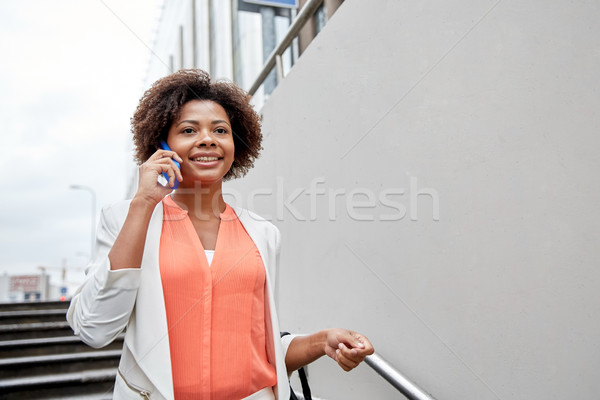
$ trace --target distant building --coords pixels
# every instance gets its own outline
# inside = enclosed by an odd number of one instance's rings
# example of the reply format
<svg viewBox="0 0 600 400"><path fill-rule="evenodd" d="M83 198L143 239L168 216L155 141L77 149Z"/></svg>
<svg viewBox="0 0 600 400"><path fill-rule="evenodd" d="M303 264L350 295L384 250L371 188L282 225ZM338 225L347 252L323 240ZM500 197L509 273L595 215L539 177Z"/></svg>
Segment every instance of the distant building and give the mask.
<svg viewBox="0 0 600 400"><path fill-rule="evenodd" d="M50 282L50 276L44 273L28 275L14 275L10 276L6 273L0 276L0 302L17 302L40 301L57 300L66 299L67 291L66 287L55 285Z"/></svg>

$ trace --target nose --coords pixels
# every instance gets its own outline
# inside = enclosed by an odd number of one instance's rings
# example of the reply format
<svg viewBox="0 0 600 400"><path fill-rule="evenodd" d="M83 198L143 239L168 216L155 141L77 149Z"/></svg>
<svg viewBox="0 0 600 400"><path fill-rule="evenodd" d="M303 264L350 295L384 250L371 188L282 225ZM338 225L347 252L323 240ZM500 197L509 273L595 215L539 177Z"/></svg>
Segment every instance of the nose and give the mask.
<svg viewBox="0 0 600 400"><path fill-rule="evenodd" d="M202 130L197 136L195 146L198 147L216 146L216 142L213 136L209 130Z"/></svg>

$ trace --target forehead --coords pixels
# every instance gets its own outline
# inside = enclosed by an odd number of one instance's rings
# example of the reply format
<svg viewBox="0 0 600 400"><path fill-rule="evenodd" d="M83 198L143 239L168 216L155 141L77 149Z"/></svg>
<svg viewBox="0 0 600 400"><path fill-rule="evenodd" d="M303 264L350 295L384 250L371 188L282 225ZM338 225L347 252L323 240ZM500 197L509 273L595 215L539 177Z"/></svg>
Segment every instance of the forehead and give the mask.
<svg viewBox="0 0 600 400"><path fill-rule="evenodd" d="M191 119L198 120L202 119L213 120L217 119L229 122L229 119L225 110L220 104L210 100L192 100L185 103L181 109L177 120L182 120Z"/></svg>

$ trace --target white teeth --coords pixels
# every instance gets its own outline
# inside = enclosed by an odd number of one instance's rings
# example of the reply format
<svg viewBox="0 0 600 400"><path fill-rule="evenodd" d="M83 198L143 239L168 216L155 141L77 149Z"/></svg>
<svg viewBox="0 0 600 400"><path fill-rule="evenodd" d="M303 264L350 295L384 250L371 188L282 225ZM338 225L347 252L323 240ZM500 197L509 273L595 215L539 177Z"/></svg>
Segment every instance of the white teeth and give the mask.
<svg viewBox="0 0 600 400"><path fill-rule="evenodd" d="M212 161L217 161L218 159L218 157L198 157L193 160L195 161L205 162Z"/></svg>

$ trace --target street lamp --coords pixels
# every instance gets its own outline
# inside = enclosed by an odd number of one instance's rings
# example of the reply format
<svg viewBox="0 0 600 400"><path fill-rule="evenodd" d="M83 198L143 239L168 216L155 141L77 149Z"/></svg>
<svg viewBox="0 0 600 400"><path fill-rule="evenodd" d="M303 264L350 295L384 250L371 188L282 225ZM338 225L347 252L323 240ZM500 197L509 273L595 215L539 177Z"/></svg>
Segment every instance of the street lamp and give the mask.
<svg viewBox="0 0 600 400"><path fill-rule="evenodd" d="M95 241L95 236L96 214L96 196L95 192L91 187L83 185L70 185L70 189L81 190L85 190L89 192L92 197L92 204L91 235L91 239L90 260L93 256L93 253Z"/></svg>

